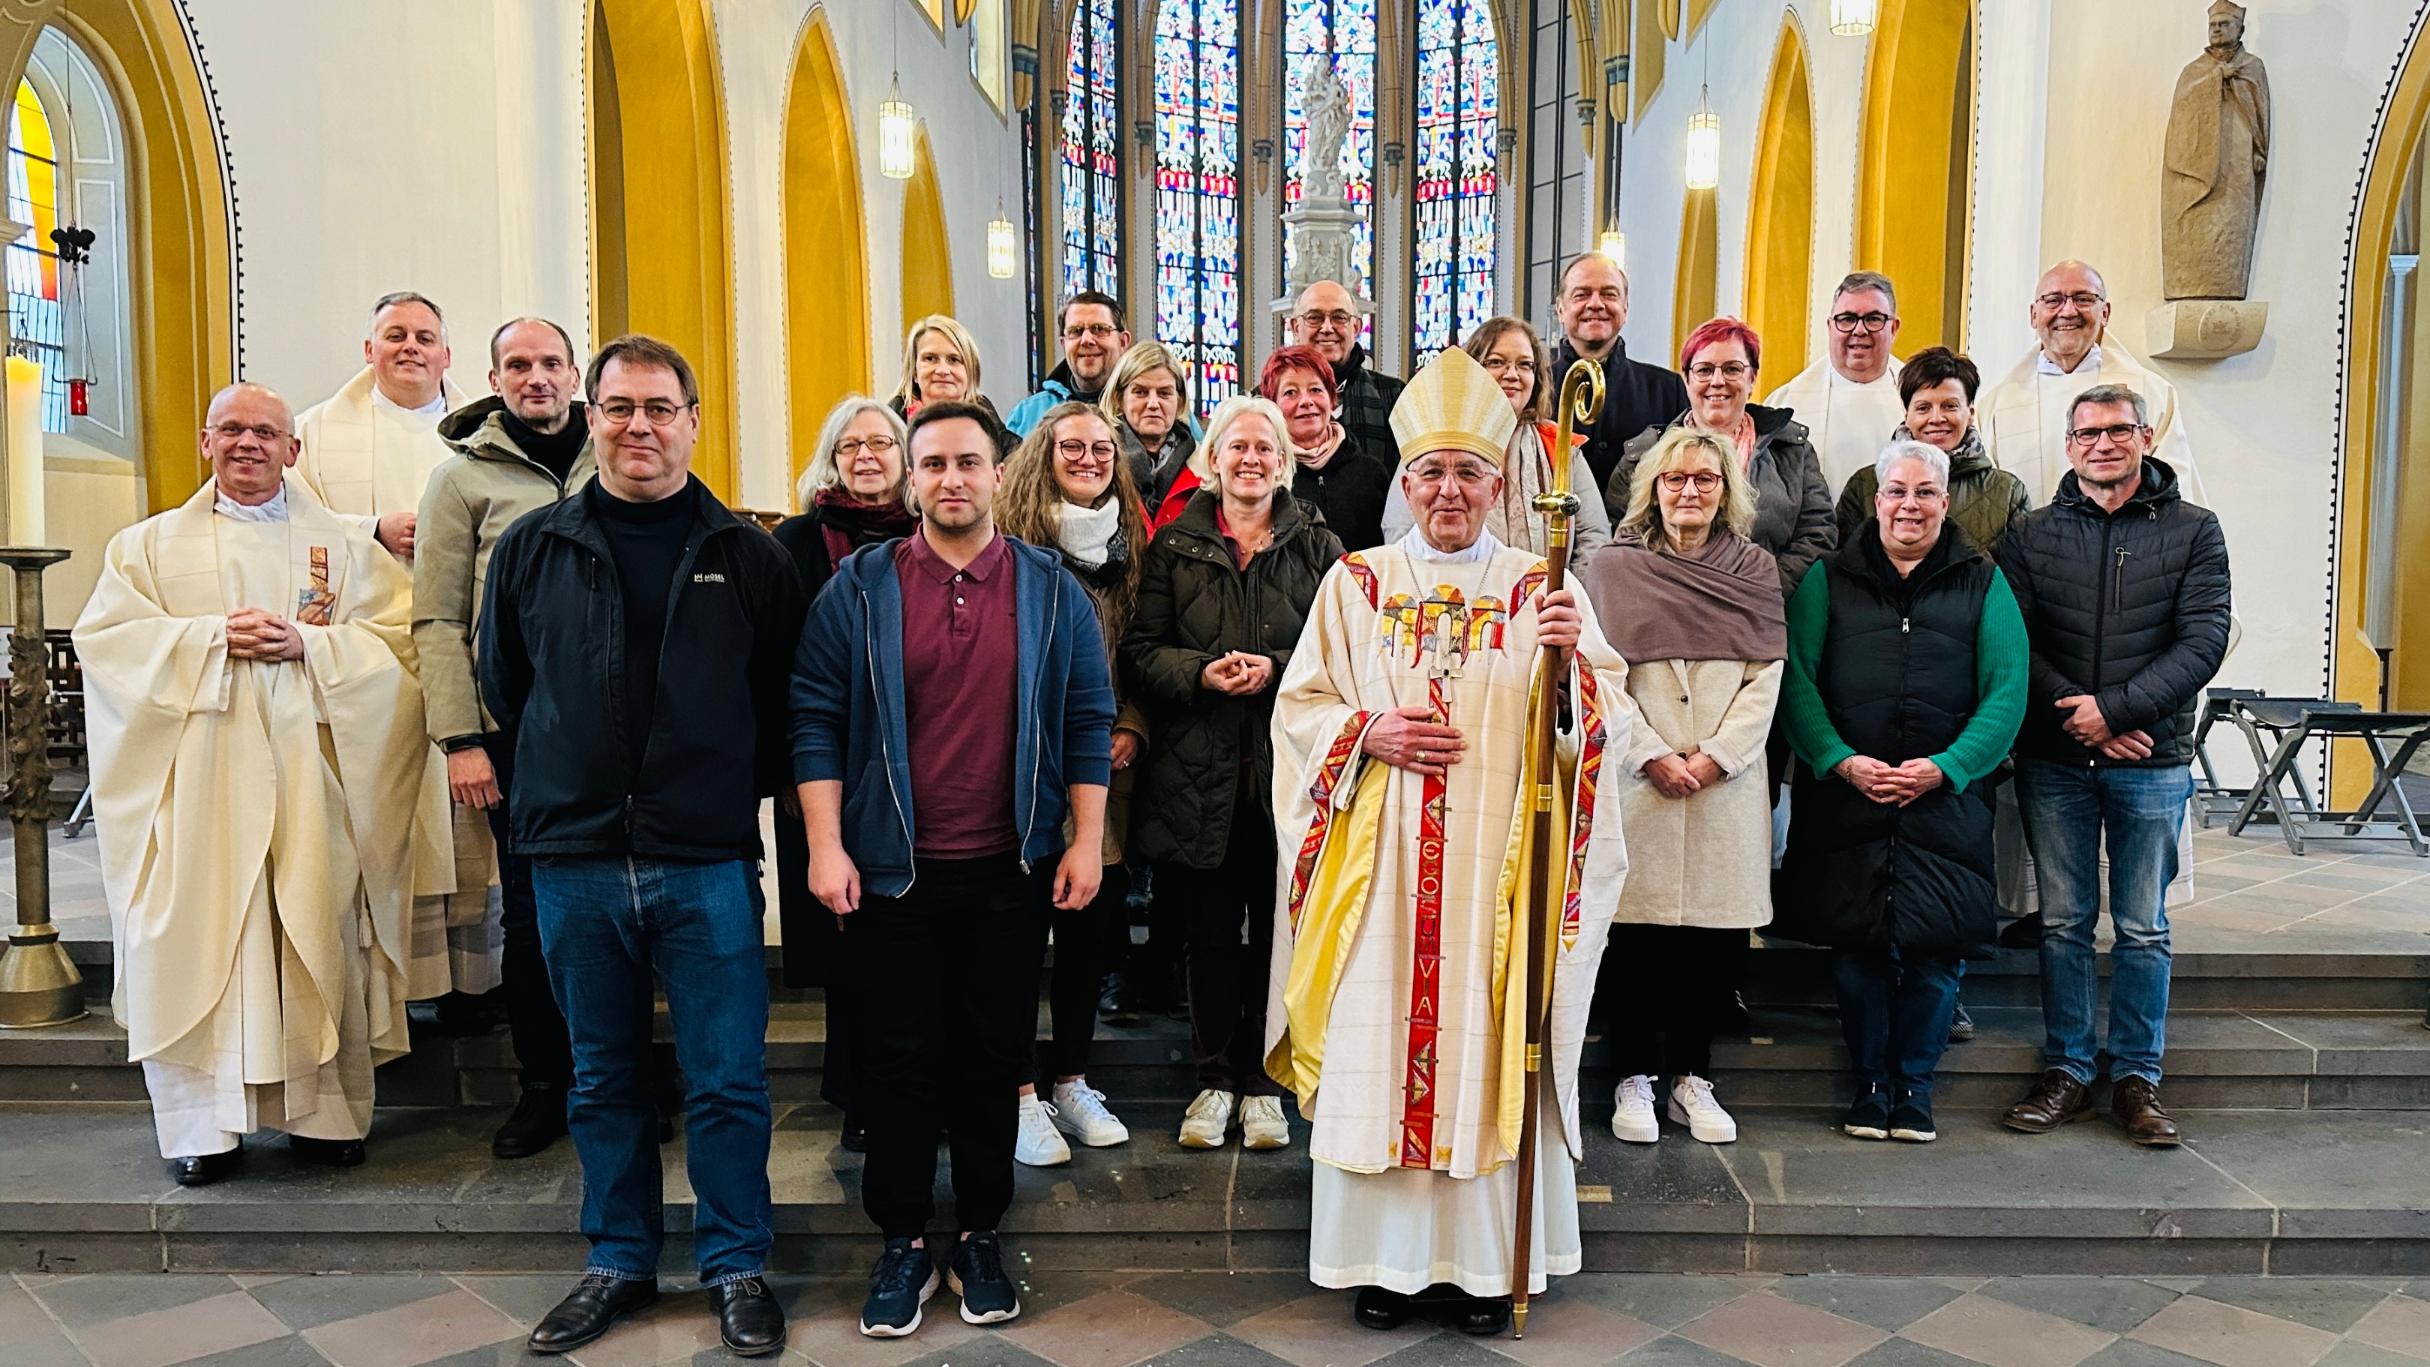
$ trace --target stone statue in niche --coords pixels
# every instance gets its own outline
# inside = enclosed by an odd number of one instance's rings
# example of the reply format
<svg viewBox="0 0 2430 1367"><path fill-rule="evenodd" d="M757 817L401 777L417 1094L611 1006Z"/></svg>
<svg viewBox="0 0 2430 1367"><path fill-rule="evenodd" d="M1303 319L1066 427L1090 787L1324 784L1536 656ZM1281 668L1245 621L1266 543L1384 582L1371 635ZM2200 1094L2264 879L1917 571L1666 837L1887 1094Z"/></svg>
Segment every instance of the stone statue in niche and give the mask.
<svg viewBox="0 0 2430 1367"><path fill-rule="evenodd" d="M2247 299L2261 193L2269 145L2270 99L2264 63L2243 47L2246 10L2231 0L2215 0L2208 10L2208 43L2203 53L2183 69L2175 85L2164 150L2162 236L2163 294L2166 299Z"/></svg>
<svg viewBox="0 0 2430 1367"><path fill-rule="evenodd" d="M1302 98L1306 113L1306 143L1303 155L1303 202L1333 202L1343 200L1345 183L1339 162L1351 121L1349 93L1326 53L1312 55L1302 79Z"/></svg>

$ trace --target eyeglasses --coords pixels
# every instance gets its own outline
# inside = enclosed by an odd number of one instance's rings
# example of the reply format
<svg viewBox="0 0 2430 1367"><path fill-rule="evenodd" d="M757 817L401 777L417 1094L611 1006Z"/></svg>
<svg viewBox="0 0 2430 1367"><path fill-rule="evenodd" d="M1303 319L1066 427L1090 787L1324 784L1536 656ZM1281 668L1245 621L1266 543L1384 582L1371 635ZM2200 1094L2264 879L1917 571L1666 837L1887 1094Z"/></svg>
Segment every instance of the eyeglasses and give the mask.
<svg viewBox="0 0 2430 1367"><path fill-rule="evenodd" d="M896 450L899 444L890 434L863 438L851 437L838 440L835 445L835 451L838 456L848 460L860 453L864 448L872 454L883 456Z"/></svg>
<svg viewBox="0 0 2430 1367"><path fill-rule="evenodd" d="M1339 310L1330 312L1312 311L1298 315L1298 320L1311 330L1328 327L1338 330L1346 330L1358 324L1358 316Z"/></svg>
<svg viewBox="0 0 2430 1367"><path fill-rule="evenodd" d="M2054 312L2071 303L2080 310L2089 311L2104 302L2103 295L2087 291L2070 293L2049 293L2038 296L2034 303L2041 309Z"/></svg>
<svg viewBox="0 0 2430 1367"><path fill-rule="evenodd" d="M1515 370L1531 374L1536 372L1538 368L1533 357L1513 359L1497 355L1485 357L1481 364L1488 373L1499 374Z"/></svg>
<svg viewBox="0 0 2430 1367"><path fill-rule="evenodd" d="M1062 335L1067 342L1074 342L1087 338L1093 338L1101 341L1112 338L1119 330L1111 324L1099 324L1076 325L1065 328Z"/></svg>
<svg viewBox="0 0 2430 1367"><path fill-rule="evenodd" d="M1861 314L1850 312L1841 312L1830 316L1828 321L1834 330L1842 334L1861 332L1867 334L1878 333L1893 320L1892 316L1881 312L1869 312Z"/></svg>
<svg viewBox="0 0 2430 1367"><path fill-rule="evenodd" d="M2075 428L2068 431L2067 438L2072 444L2080 446L2093 446L2105 435L2115 444L2124 444L2140 433L2150 430L2144 424L2122 423L2096 427Z"/></svg>
<svg viewBox="0 0 2430 1367"><path fill-rule="evenodd" d="M1686 373L1689 378L1700 381L1707 381L1717 376L1731 380L1743 379L1753 373L1753 367L1743 362L1734 361L1725 363L1699 363L1688 367Z"/></svg>
<svg viewBox="0 0 2430 1367"><path fill-rule="evenodd" d="M1455 465L1429 463L1416 466L1410 472L1416 483L1426 486L1439 486L1447 479L1453 480L1465 488L1481 487L1495 472L1478 463L1463 462Z"/></svg>
<svg viewBox="0 0 2430 1367"><path fill-rule="evenodd" d="M1692 483L1699 493L1709 493L1721 486L1723 478L1719 472L1706 470L1693 472L1677 471L1663 472L1658 478L1662 488L1673 493L1681 492Z"/></svg>
<svg viewBox="0 0 2430 1367"><path fill-rule="evenodd" d="M1074 440L1057 441L1055 449L1066 460L1076 462L1088 457L1101 462L1111 462L1119 452L1117 446L1110 441L1091 443Z"/></svg>
<svg viewBox="0 0 2430 1367"><path fill-rule="evenodd" d="M652 426L663 427L672 424L690 405L681 405L661 400L654 400L638 405L628 400L612 399L593 404L594 411L611 423L619 426L627 424L637 412L645 416Z"/></svg>
<svg viewBox="0 0 2430 1367"><path fill-rule="evenodd" d="M1936 486L1927 485L1910 488L1894 484L1877 489L1877 500L1892 504L1901 503L1911 498L1918 502L1927 503L1941 500L1947 497L1946 491Z"/></svg>
<svg viewBox="0 0 2430 1367"><path fill-rule="evenodd" d="M284 429L268 424L249 425L223 421L209 429L212 435L219 440L233 442L249 434L261 443L270 444L285 438L289 435Z"/></svg>

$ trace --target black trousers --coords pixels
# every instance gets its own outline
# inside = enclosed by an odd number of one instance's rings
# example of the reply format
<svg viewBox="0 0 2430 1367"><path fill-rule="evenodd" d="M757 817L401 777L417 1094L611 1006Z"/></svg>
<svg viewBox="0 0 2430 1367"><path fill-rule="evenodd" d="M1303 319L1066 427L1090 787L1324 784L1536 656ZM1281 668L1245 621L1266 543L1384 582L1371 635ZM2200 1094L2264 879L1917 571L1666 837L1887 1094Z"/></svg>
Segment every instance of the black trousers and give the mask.
<svg viewBox="0 0 2430 1367"><path fill-rule="evenodd" d="M912 887L900 898L867 896L843 928L853 988L856 1111L867 1133L863 1208L887 1238L920 1238L935 1215L934 1195L939 1137L950 1136L952 1184L959 1228L968 1232L997 1227L1012 1199L1018 1087L1030 1071L1035 1039L1037 990L1050 908L1051 863L1024 874L1012 855L974 860L918 860Z"/></svg>
<svg viewBox="0 0 2430 1367"><path fill-rule="evenodd" d="M502 896L502 977L511 1040L525 1086L549 1086L564 1092L572 1087L573 1065L567 1026L553 992L543 952L529 858L510 853L508 813L512 795L512 747L501 734L489 734L482 739L504 799L487 813L497 852Z"/></svg>
<svg viewBox="0 0 2430 1367"><path fill-rule="evenodd" d="M1208 871L1168 865L1157 874L1158 899L1179 902L1185 933L1192 1047L1201 1088L1248 1095L1282 1096L1284 1090L1267 1076L1263 1065L1266 1007L1275 917L1275 843L1270 814L1261 802L1244 802L1236 807L1223 863Z"/></svg>
<svg viewBox="0 0 2430 1367"><path fill-rule="evenodd" d="M822 986L827 1007L819 1096L844 1113L848 1124L859 1123L854 1106L854 1071L851 1028L855 1014L849 1003L853 976L843 962L844 948L833 915L808 892L809 853L803 821L798 815L788 815L780 805L773 823L779 884L780 929L784 981L787 987Z"/></svg>
<svg viewBox="0 0 2430 1367"><path fill-rule="evenodd" d="M1129 875L1123 865L1106 864L1099 894L1080 910L1052 910L1053 952L1049 991L1052 1031L1050 1044L1040 1051L1049 1080L1085 1074L1105 973L1120 962L1112 956L1116 943L1127 943Z"/></svg>
<svg viewBox="0 0 2430 1367"><path fill-rule="evenodd" d="M1738 986L1748 935L1745 929L1613 924L1599 974L1597 997L1605 1012L1605 1036L1613 1069L1623 1076L1643 1074L1662 1080L1689 1074L1711 1079L1711 1041L1722 1011Z"/></svg>

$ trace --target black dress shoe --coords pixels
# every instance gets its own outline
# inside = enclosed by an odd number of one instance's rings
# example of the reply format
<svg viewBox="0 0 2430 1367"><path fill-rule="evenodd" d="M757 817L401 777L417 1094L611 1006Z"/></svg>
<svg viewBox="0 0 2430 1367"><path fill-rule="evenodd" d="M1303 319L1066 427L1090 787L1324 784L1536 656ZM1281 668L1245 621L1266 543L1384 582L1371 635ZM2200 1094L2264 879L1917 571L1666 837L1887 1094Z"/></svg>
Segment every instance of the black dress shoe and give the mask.
<svg viewBox="0 0 2430 1367"><path fill-rule="evenodd" d="M1412 1311L1411 1297L1376 1286L1359 1288L1354 1303L1354 1317L1361 1326L1377 1330L1396 1329L1408 1319Z"/></svg>
<svg viewBox="0 0 2430 1367"><path fill-rule="evenodd" d="M578 1286L538 1323L528 1337L528 1345L535 1353L550 1354L563 1353L599 1338L621 1316L654 1303L660 1294L655 1279L625 1279L589 1272Z"/></svg>
<svg viewBox="0 0 2430 1367"><path fill-rule="evenodd" d="M296 1161L309 1165L342 1168L360 1166L365 1160L365 1146L362 1140L329 1140L289 1135L288 1144Z"/></svg>
<svg viewBox="0 0 2430 1367"><path fill-rule="evenodd" d="M541 1083L525 1085L513 1110L495 1133L492 1142L493 1155L501 1159L519 1159L539 1154L567 1134L566 1091L561 1085Z"/></svg>
<svg viewBox="0 0 2430 1367"><path fill-rule="evenodd" d="M1511 1314L1511 1302L1506 1298L1486 1297L1471 1299L1454 1313L1453 1322L1462 1332L1474 1336L1494 1336L1502 1333L1508 1328Z"/></svg>
<svg viewBox="0 0 2430 1367"><path fill-rule="evenodd" d="M840 1142L844 1150L858 1154L867 1152L867 1136L865 1128L848 1115L843 1122Z"/></svg>
<svg viewBox="0 0 2430 1367"><path fill-rule="evenodd" d="M1997 934L1997 943L2002 947L2020 949L2037 948L2045 939L2045 929L2038 913L2020 917L2007 923Z"/></svg>
<svg viewBox="0 0 2430 1367"><path fill-rule="evenodd" d="M719 1315L722 1342L738 1356L755 1357L777 1352L785 1343L785 1318L779 1303L764 1281L755 1276L709 1287L709 1300Z"/></svg>
<svg viewBox="0 0 2430 1367"><path fill-rule="evenodd" d="M243 1152L241 1145L218 1153L169 1159L169 1169L177 1185L189 1187L208 1185L233 1175L241 1167Z"/></svg>

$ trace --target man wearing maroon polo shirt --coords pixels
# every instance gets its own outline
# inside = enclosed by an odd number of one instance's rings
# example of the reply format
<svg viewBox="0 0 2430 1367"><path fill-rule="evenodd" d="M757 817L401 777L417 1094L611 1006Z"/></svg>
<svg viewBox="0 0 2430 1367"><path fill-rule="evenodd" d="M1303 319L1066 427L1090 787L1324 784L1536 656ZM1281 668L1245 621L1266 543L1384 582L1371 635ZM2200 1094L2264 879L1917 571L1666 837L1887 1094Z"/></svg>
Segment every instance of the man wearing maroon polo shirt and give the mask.
<svg viewBox="0 0 2430 1367"><path fill-rule="evenodd" d="M886 1239L859 1327L874 1338L910 1334L940 1279L926 1241L940 1134L950 1137L958 1238L949 1255L949 1278L968 1323L997 1323L1020 1313L995 1232L1012 1196L1018 1085L1028 1073L1049 907L1083 908L1097 892L1114 704L1093 602L1056 556L995 533L990 506L1000 481L1000 426L984 408L942 401L923 407L910 426L906 490L921 523L912 535L855 552L824 588L805 627L794 670L794 755L815 897L842 920L867 1148L863 1205Z"/></svg>

